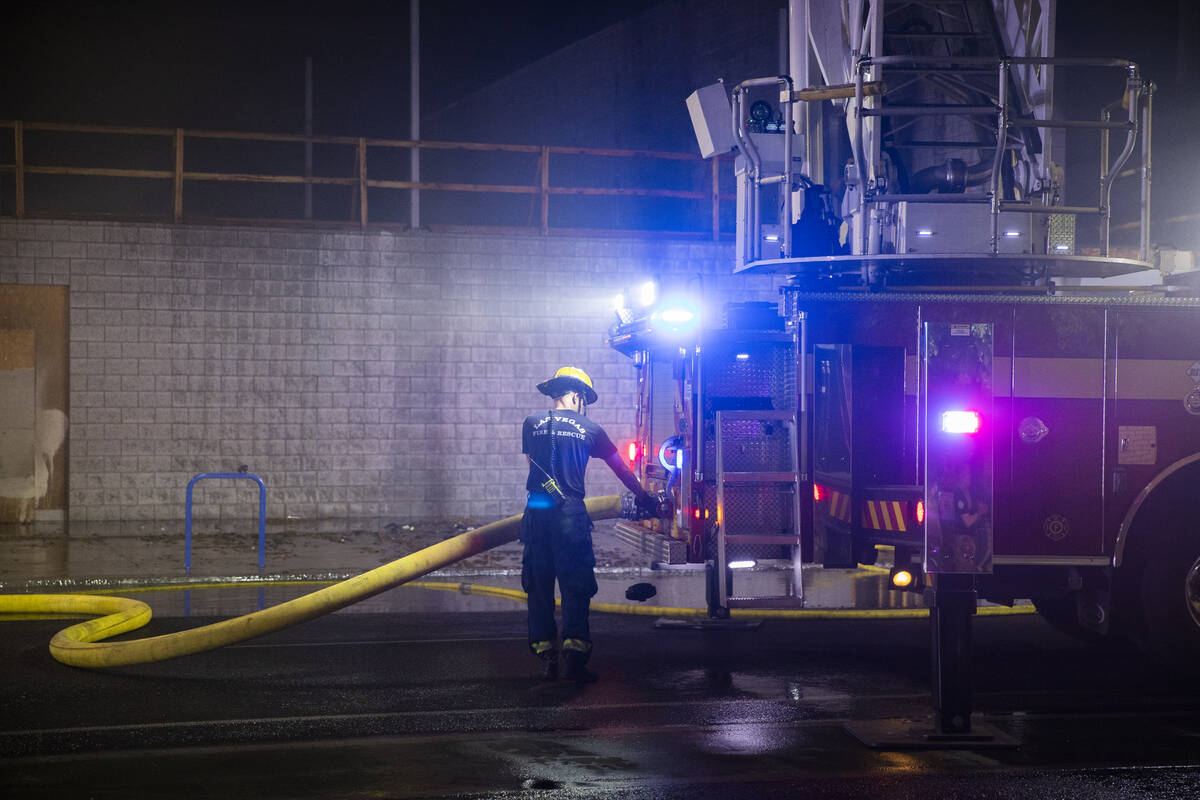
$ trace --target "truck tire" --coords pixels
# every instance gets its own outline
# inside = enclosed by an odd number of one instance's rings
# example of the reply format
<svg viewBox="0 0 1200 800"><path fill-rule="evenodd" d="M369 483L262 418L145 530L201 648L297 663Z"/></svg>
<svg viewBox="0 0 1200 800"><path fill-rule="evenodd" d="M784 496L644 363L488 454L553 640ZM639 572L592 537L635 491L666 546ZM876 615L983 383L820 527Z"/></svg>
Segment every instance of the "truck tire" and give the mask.
<svg viewBox="0 0 1200 800"><path fill-rule="evenodd" d="M1175 525L1160 529L1143 554L1145 562L1141 578L1141 603L1144 647L1150 655L1168 667L1193 670L1196 658L1200 657L1200 539L1183 526Z"/></svg>

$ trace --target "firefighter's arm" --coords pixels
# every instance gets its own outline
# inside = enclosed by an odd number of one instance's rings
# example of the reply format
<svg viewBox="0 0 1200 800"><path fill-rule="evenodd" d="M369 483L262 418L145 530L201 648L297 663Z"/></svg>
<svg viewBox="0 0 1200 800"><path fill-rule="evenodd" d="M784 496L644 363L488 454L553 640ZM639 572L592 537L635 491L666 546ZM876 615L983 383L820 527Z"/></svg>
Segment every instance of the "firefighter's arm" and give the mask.
<svg viewBox="0 0 1200 800"><path fill-rule="evenodd" d="M652 513L657 507L657 502L654 497L643 488L630 468L626 465L619 452L614 451L604 459L612 471L625 486L635 495L639 509L645 513Z"/></svg>

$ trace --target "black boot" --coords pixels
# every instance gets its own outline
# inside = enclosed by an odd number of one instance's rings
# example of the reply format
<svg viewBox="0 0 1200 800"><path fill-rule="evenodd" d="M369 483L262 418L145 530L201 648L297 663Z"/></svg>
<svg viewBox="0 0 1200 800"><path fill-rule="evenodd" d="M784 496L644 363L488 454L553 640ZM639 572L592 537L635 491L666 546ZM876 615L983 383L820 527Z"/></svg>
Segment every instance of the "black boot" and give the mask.
<svg viewBox="0 0 1200 800"><path fill-rule="evenodd" d="M565 679L581 684L588 683L595 683L598 679L598 674L586 667L586 655L577 651L567 651L564 655L566 669L564 675Z"/></svg>

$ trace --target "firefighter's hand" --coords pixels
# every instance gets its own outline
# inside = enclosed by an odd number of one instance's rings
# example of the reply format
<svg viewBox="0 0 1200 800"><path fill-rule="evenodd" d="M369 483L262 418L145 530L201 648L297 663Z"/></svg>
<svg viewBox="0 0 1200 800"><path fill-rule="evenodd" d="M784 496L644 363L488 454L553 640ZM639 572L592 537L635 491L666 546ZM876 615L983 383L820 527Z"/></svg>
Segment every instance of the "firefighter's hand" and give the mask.
<svg viewBox="0 0 1200 800"><path fill-rule="evenodd" d="M643 492L642 494L636 496L635 501L640 519L649 519L657 516L659 509L659 500L651 494Z"/></svg>

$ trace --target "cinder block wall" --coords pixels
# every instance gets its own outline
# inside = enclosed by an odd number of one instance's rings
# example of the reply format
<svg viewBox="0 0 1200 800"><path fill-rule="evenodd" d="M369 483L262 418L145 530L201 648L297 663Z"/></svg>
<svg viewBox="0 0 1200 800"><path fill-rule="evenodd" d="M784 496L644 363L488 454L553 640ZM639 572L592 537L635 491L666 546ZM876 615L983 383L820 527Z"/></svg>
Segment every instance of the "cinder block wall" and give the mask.
<svg viewBox="0 0 1200 800"><path fill-rule="evenodd" d="M70 306L68 514L72 520L182 519L186 482L198 472L248 470L264 477L270 518L494 518L518 511L524 497L519 425L526 414L546 404L533 386L563 364L588 369L602 398L592 414L619 441L632 433L635 375L629 360L604 346L613 296L625 286L656 275L668 286L703 276L707 307L718 313L725 300L777 300L773 278L732 276L732 248L719 245L629 238L579 238L508 235L319 231L120 223L4 220L0 222L0 283L68 285ZM253 517L257 512L257 488L251 482L203 482L196 487L196 517ZM595 495L620 489L605 465L593 461L588 490Z"/></svg>

